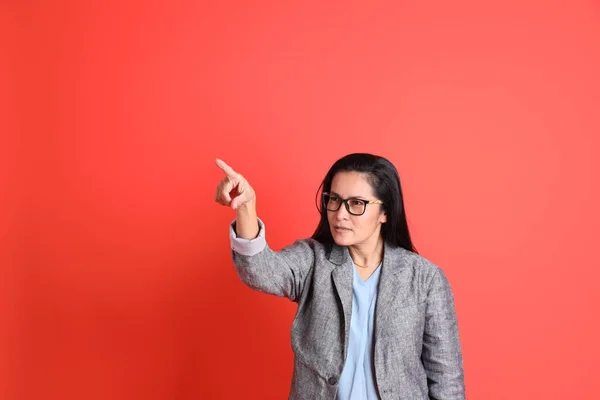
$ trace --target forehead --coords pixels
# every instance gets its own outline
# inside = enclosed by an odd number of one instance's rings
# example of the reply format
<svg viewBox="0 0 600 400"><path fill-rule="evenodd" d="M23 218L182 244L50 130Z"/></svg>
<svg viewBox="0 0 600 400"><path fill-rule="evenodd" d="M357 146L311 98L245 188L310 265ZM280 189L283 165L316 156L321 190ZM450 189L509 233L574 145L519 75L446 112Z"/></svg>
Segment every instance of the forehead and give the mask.
<svg viewBox="0 0 600 400"><path fill-rule="evenodd" d="M345 198L352 197L366 197L373 196L374 192L372 187L367 178L367 174L356 172L350 172L345 171L336 173L332 181L331 187L331 191Z"/></svg>

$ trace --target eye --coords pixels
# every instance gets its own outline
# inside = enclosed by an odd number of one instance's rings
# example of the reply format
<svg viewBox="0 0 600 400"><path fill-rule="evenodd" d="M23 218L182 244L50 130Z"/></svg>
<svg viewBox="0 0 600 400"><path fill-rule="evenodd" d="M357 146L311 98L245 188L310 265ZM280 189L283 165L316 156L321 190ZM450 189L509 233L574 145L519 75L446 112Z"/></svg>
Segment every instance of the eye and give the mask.
<svg viewBox="0 0 600 400"><path fill-rule="evenodd" d="M334 202L340 202L340 198L334 195L330 195L332 196L329 196L329 201Z"/></svg>
<svg viewBox="0 0 600 400"><path fill-rule="evenodd" d="M359 207L364 205L365 203L365 201L356 199L351 199L353 200L349 200L349 202L351 206L355 206Z"/></svg>

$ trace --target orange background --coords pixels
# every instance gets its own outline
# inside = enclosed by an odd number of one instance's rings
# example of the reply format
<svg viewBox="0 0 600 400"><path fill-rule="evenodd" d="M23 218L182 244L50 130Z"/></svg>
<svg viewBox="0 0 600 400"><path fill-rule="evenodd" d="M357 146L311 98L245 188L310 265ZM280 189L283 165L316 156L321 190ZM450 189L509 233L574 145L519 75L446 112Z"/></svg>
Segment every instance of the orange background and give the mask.
<svg viewBox="0 0 600 400"><path fill-rule="evenodd" d="M289 331L296 307L292 302L251 291L238 280L229 256L228 225L235 214L212 201L221 173L213 162L219 156L243 173L257 190L259 215L266 221L270 245L277 249L313 232L318 218L313 195L331 163L348 152L363 151L384 155L397 165L403 179L409 220L418 250L445 270L454 289L464 354L467 391L469 399L588 399L598 394L600 276L597 249L599 214L600 5L593 1L408 1L371 4L367 2L232 2L172 1L7 1L0 3L0 68L1 134L2 252L0 287L0 399L283 399L288 395L292 369Z"/></svg>

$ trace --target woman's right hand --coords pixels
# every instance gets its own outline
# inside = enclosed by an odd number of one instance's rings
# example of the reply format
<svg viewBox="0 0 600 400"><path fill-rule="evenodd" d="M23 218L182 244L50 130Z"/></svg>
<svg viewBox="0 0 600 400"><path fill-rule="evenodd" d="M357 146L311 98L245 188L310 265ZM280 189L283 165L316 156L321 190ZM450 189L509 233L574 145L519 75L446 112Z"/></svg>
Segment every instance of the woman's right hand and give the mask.
<svg viewBox="0 0 600 400"><path fill-rule="evenodd" d="M223 161L219 159L216 159L216 164L222 169L225 174L225 176L218 184L215 197L215 201L221 205L228 206L235 210L239 209L242 205L255 205L256 199L255 191L244 177Z"/></svg>

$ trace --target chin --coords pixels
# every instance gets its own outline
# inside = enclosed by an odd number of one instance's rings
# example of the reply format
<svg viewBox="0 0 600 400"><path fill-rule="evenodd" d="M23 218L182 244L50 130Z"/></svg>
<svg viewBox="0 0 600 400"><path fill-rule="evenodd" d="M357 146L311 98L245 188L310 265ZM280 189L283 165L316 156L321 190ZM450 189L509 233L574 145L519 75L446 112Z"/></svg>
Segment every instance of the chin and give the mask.
<svg viewBox="0 0 600 400"><path fill-rule="evenodd" d="M356 242L350 238L345 237L341 237L338 235L332 234L333 239L336 244L340 246L349 246L354 244Z"/></svg>

